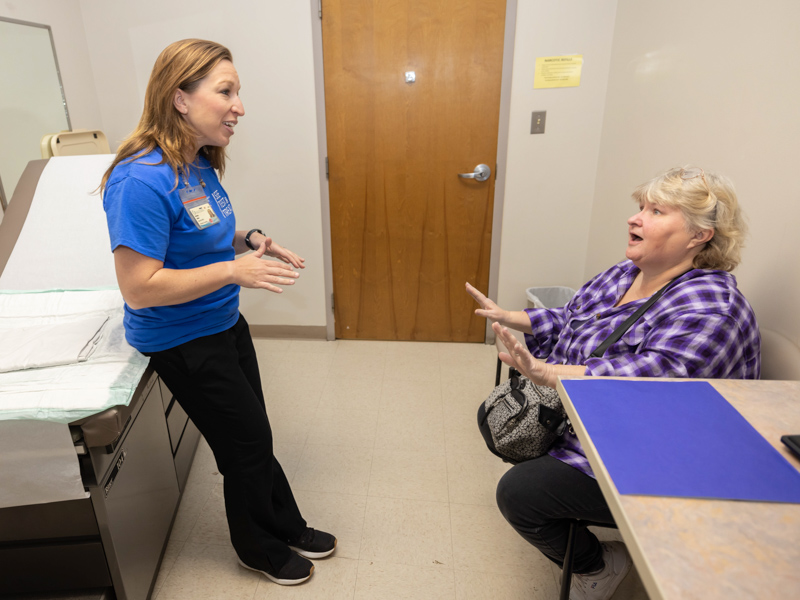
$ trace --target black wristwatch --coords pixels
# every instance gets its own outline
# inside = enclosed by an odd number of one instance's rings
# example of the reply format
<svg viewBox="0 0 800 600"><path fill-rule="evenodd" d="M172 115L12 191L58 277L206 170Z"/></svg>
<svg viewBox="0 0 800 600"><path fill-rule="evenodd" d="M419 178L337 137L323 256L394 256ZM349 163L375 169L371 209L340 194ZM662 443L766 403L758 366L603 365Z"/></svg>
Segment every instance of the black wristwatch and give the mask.
<svg viewBox="0 0 800 600"><path fill-rule="evenodd" d="M247 247L252 250L256 250L256 248L251 244L250 239L253 233L257 232L263 236L266 235L259 229L251 229L246 235L244 240Z"/></svg>

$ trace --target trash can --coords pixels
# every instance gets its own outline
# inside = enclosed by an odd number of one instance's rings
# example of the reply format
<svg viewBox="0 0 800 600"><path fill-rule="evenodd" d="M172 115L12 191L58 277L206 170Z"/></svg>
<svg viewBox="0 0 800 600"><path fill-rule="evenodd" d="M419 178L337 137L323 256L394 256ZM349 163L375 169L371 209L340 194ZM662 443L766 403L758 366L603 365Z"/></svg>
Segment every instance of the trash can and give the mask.
<svg viewBox="0 0 800 600"><path fill-rule="evenodd" d="M576 290L568 287L560 286L552 286L548 287L532 287L527 289L526 292L528 303L528 308L556 308L566 305L575 294Z"/></svg>

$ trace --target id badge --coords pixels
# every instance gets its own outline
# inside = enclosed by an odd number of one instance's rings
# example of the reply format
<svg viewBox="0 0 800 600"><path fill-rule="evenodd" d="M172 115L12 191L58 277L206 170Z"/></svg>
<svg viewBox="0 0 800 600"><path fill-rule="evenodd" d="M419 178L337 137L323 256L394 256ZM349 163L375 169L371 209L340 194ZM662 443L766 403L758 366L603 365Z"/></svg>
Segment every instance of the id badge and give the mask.
<svg viewBox="0 0 800 600"><path fill-rule="evenodd" d="M178 190L181 201L186 211L198 229L202 230L220 222L219 218L215 213L211 206L208 198L204 192L202 186L194 186L190 187L185 187Z"/></svg>

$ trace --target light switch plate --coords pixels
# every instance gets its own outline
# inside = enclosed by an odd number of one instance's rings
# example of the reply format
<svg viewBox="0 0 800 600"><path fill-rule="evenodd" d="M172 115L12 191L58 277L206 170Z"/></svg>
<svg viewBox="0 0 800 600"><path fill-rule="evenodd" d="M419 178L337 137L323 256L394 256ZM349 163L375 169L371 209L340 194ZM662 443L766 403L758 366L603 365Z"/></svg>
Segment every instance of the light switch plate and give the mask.
<svg viewBox="0 0 800 600"><path fill-rule="evenodd" d="M532 113L531 134L543 134L545 131L546 111L537 111Z"/></svg>

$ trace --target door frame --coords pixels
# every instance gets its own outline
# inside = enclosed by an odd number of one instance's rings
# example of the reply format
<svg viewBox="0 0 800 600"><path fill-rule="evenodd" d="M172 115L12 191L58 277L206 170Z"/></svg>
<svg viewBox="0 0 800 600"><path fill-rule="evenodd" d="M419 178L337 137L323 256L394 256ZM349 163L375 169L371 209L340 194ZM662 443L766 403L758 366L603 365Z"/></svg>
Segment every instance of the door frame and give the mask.
<svg viewBox="0 0 800 600"><path fill-rule="evenodd" d="M323 248L326 324L326 338L330 341L335 340L335 326L333 306L333 278L329 187L327 175L327 133L325 111L324 74L322 36L323 0L309 0L312 32L318 148L318 167L320 190ZM495 191L494 197L488 297L497 298L504 196L508 148L511 96L511 90L517 6L518 0L506 0L506 10L502 67ZM485 344L494 344L495 335L487 319Z"/></svg>

